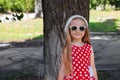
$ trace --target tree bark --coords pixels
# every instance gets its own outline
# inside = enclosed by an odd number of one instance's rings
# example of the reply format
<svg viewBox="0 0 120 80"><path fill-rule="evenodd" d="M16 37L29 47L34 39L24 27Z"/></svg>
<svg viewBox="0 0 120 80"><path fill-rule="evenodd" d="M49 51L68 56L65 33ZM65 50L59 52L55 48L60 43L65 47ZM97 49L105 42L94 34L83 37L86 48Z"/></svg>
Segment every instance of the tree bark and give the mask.
<svg viewBox="0 0 120 80"><path fill-rule="evenodd" d="M42 17L42 1L40 0L35 0L35 17L38 18L38 17Z"/></svg>
<svg viewBox="0 0 120 80"><path fill-rule="evenodd" d="M60 62L62 50L63 45L65 41L64 30L65 23L68 18L72 15L77 14L84 16L88 21L89 19L89 0L42 0L43 11L44 27L44 52L45 74L45 80L57 80L58 71L60 66Z"/></svg>

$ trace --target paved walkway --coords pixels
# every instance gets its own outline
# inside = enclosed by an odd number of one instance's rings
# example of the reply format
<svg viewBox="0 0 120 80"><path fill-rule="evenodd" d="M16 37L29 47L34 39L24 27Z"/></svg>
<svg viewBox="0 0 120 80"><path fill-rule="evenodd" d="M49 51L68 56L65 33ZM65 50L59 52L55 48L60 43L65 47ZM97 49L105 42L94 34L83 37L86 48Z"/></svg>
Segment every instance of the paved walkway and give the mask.
<svg viewBox="0 0 120 80"><path fill-rule="evenodd" d="M39 47L31 47L17 48L13 48L5 49L1 51L0 52L0 74L5 74L13 72L13 73L17 72L21 73L19 72L28 73L30 72L35 74L36 75L41 75L40 71L40 67L44 66L43 65L43 60L42 62L43 58L43 53L42 55L43 51L43 47L41 46Z"/></svg>
<svg viewBox="0 0 120 80"><path fill-rule="evenodd" d="M114 35L95 35L91 36L91 39L95 55L95 57L96 67L98 71L104 71L104 74L101 75L101 77L104 76L108 76L108 78L106 79L104 78L100 80L120 80L120 75L119 77L120 73L120 35L116 35L112 34Z"/></svg>
<svg viewBox="0 0 120 80"><path fill-rule="evenodd" d="M23 47L11 48L13 47L6 49L0 50L0 73L3 73L17 71L34 72L35 75L42 75L43 73L43 53L43 46L39 46L41 47ZM120 44L120 35L91 35L91 39L95 55L95 59L97 70L113 71L114 72L109 72L111 76L112 74L113 78L108 80L114 80L112 79L118 80L120 79L119 75L120 75ZM116 76L117 75L119 76ZM118 79L115 79L116 78Z"/></svg>
<svg viewBox="0 0 120 80"><path fill-rule="evenodd" d="M96 65L98 70L120 70L120 50L119 52L120 48L120 35L103 35L99 36L101 35L97 36L98 35L94 36L96 35L92 36L91 35L91 39L95 55L95 59Z"/></svg>

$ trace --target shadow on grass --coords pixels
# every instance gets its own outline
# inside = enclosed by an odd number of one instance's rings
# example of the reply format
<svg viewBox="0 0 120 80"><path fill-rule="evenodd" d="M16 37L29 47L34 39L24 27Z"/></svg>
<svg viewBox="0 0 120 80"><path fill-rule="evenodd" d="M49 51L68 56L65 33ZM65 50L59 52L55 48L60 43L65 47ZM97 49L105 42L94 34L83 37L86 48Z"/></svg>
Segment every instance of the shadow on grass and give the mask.
<svg viewBox="0 0 120 80"><path fill-rule="evenodd" d="M43 35L40 35L32 39L28 39L23 42L10 42L12 46L13 47L17 48L18 47L38 47L43 45Z"/></svg>
<svg viewBox="0 0 120 80"><path fill-rule="evenodd" d="M110 76L111 77L110 73L109 73L106 71L98 71L98 76L99 80L109 80Z"/></svg>
<svg viewBox="0 0 120 80"><path fill-rule="evenodd" d="M115 23L119 20L117 19L104 19L106 20L100 19L99 22L90 22L90 24L89 28L91 32L118 32L120 30L116 29L120 26Z"/></svg>

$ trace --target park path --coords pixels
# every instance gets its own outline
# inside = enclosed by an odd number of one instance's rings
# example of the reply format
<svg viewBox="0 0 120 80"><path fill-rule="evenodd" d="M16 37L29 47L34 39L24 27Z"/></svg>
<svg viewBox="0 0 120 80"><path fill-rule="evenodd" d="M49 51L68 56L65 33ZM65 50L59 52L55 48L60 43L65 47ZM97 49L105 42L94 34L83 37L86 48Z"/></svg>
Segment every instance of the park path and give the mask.
<svg viewBox="0 0 120 80"><path fill-rule="evenodd" d="M43 45L39 46L27 47L12 47L5 49L1 50L0 48L0 73L12 72L16 71L27 72L32 72L36 75L39 76L43 75L44 71L43 54ZM120 80L120 48L120 35L116 35L118 34L114 35L91 35L91 40L93 48L95 55L95 62L97 70L106 71L112 76L107 80Z"/></svg>

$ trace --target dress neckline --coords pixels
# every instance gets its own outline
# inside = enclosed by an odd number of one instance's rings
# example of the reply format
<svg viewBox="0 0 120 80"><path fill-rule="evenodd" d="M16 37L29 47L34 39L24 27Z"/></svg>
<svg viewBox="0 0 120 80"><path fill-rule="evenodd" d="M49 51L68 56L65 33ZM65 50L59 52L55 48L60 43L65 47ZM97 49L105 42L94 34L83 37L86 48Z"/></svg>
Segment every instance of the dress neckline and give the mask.
<svg viewBox="0 0 120 80"><path fill-rule="evenodd" d="M72 46L78 47L82 47L87 43L83 43L83 45L76 45L72 43Z"/></svg>

